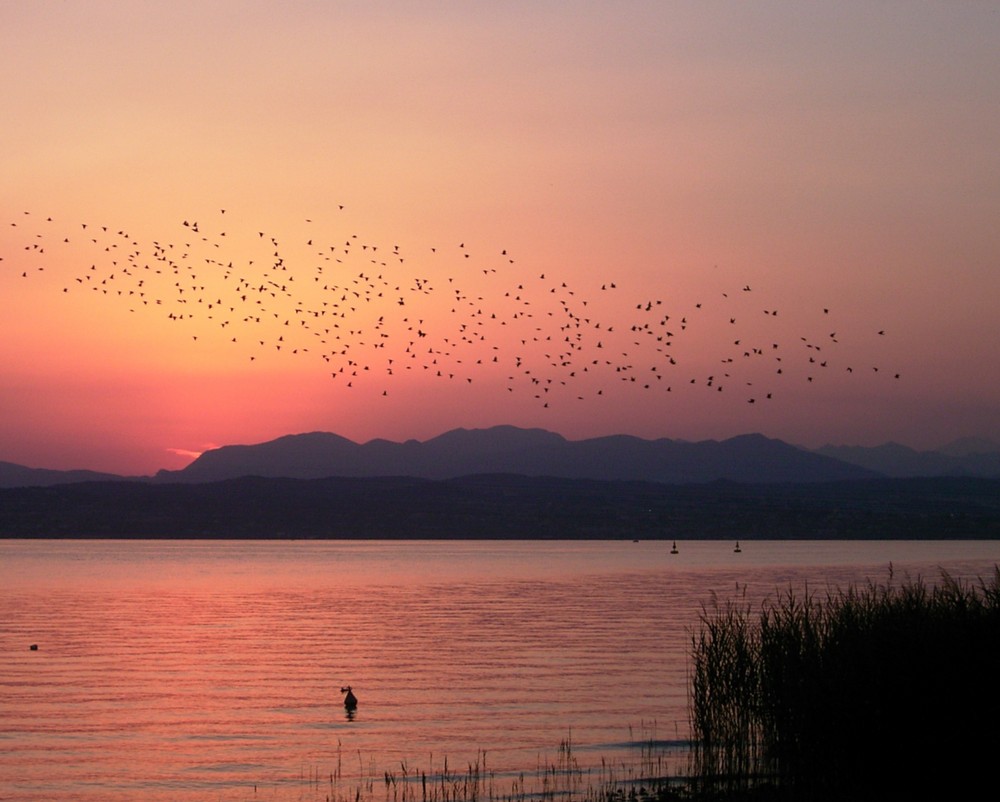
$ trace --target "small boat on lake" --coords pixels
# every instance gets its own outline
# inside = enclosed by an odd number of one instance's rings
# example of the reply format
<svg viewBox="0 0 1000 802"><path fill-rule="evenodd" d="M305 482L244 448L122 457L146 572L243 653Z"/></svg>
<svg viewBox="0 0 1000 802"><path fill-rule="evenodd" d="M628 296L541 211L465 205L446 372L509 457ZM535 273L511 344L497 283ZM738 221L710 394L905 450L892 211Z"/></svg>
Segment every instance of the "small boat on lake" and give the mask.
<svg viewBox="0 0 1000 802"><path fill-rule="evenodd" d="M345 710L352 711L356 710L358 703L356 696L353 694L351 686L341 687L341 692L346 694L344 701Z"/></svg>
<svg viewBox="0 0 1000 802"><path fill-rule="evenodd" d="M737 541L734 549L734 553L741 553L742 549L741 549L739 541Z"/></svg>
<svg viewBox="0 0 1000 802"><path fill-rule="evenodd" d="M671 554L678 554L679 552L676 542L675 540L672 545L672 547L670 551Z"/></svg>

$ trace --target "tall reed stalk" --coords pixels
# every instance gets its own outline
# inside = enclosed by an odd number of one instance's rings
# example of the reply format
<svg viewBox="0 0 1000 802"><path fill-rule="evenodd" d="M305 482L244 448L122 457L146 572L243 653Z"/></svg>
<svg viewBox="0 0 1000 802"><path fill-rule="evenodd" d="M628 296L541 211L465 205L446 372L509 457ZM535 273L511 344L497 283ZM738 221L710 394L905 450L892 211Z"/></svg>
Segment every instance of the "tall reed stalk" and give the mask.
<svg viewBox="0 0 1000 802"><path fill-rule="evenodd" d="M822 600L807 590L786 592L764 603L756 615L744 598L703 610L699 631L693 636L690 701L693 738L692 772L703 795L732 795L768 790L773 797L801 800L957 798L982 783L993 783L992 766L998 747L1000 660L1000 569L977 585L961 584L946 573L931 587L918 578L895 584L890 566L888 582L829 592Z"/></svg>

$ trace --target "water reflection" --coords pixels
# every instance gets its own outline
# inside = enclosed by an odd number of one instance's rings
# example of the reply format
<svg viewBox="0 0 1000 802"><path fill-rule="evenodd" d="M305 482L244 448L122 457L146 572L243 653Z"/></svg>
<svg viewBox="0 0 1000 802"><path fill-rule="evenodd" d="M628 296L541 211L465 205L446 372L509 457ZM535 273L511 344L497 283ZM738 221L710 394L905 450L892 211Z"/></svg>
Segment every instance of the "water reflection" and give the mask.
<svg viewBox="0 0 1000 802"><path fill-rule="evenodd" d="M604 756L620 761L681 754L688 734L687 661L692 626L712 593L724 600L738 587L755 599L791 586L818 588L871 578L884 581L886 566L933 579L943 566L956 578L988 574L1000 559L1000 543L753 542L734 555L733 541L689 541L672 557L669 542L223 542L0 541L0 687L0 788L39 789L66 802L202 802L207 787L222 802L247 799L241 790L261 781L275 788L308 765L345 783L367 782L387 766L427 761L426 772L441 774L444 757L457 766L477 760L477 749L489 749L491 773L513 777L541 763L572 732L573 761L583 769L601 765ZM331 686L330 678L362 678L368 716L355 725L359 699L348 685ZM342 688L345 720L336 718L332 687ZM608 685L630 688L630 694L607 694Z"/></svg>

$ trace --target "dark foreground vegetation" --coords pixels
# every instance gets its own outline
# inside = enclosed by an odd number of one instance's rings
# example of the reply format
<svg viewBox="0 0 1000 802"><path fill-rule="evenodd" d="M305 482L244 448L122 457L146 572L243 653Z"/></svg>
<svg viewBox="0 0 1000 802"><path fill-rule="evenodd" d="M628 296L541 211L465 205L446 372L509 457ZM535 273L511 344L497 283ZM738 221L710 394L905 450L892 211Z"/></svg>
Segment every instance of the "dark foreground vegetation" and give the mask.
<svg viewBox="0 0 1000 802"><path fill-rule="evenodd" d="M0 537L111 538L618 538L705 539L716 538L981 539L1000 538L1000 480L968 478L880 479L825 482L746 484L724 481L695 484L583 480L492 474L437 480L408 477L295 479L249 477L201 484L155 484L137 481L93 482L0 490Z"/></svg>
<svg viewBox="0 0 1000 802"><path fill-rule="evenodd" d="M1000 744L1000 568L989 580L970 587L945 576L932 587L919 580L881 584L829 593L821 599L809 592L791 592L756 611L736 601L703 613L701 631L694 637L691 697L696 799L876 800L986 799L995 783L995 762Z"/></svg>

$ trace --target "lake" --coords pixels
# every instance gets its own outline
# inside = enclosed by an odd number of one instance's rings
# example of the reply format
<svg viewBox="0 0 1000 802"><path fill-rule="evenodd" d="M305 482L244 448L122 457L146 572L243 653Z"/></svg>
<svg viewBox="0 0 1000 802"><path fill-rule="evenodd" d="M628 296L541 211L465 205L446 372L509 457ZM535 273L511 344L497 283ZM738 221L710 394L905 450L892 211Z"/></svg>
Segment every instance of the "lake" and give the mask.
<svg viewBox="0 0 1000 802"><path fill-rule="evenodd" d="M753 602L791 587L819 593L854 582L910 576L936 582L942 568L958 579L988 578L1000 560L1000 543L993 541L747 541L737 554L731 541L684 541L675 555L664 541L100 541L0 540L0 799L35 800L342 800L403 798L422 773L431 785L474 772L491 795L504 796L516 788L684 771L687 736L687 663L690 638L703 605L738 596ZM353 716L345 712L341 687L351 685L360 702Z"/></svg>

